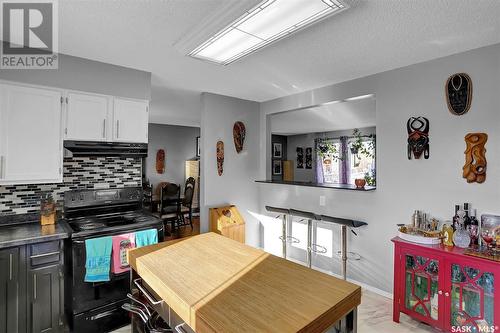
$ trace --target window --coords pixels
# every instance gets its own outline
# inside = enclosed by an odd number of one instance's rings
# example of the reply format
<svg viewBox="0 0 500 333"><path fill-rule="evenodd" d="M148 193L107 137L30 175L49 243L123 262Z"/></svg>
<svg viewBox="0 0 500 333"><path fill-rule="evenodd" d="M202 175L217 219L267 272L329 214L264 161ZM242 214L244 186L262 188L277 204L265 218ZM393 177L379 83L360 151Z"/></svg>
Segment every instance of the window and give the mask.
<svg viewBox="0 0 500 333"><path fill-rule="evenodd" d="M371 177L374 177L375 169L375 160L374 156L375 154L373 145L368 142L370 141L363 141L363 148L370 153L371 156L366 156L366 154L359 153L354 155L350 150L349 153L349 158L348 162L349 168L349 184L354 184L355 179L360 178L364 179L367 174Z"/></svg>
<svg viewBox="0 0 500 333"><path fill-rule="evenodd" d="M340 162L338 158L334 158L333 155L327 155L322 158L323 183L340 183ZM340 151L340 143L333 143L337 152Z"/></svg>

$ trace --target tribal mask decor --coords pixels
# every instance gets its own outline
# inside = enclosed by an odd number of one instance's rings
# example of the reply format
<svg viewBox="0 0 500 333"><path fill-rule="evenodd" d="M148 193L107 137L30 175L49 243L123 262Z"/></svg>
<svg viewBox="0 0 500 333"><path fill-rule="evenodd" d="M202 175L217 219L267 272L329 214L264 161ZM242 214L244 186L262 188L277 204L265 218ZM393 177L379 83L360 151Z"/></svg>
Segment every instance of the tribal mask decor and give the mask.
<svg viewBox="0 0 500 333"><path fill-rule="evenodd" d="M218 141L216 145L216 151L217 163L217 167L218 175L221 176L222 176L223 172L224 156L224 145L223 141Z"/></svg>
<svg viewBox="0 0 500 333"><path fill-rule="evenodd" d="M157 152L156 159L156 170L158 174L163 174L165 170L165 152L163 149L159 149Z"/></svg>
<svg viewBox="0 0 500 333"><path fill-rule="evenodd" d="M465 154L465 163L463 167L463 176L467 181L469 183L477 182L478 183L483 183L486 178L486 173L487 163L485 155L486 151L485 147L488 137L486 133L470 133L465 136L466 147Z"/></svg>
<svg viewBox="0 0 500 333"><path fill-rule="evenodd" d="M415 159L420 159L422 152L425 159L429 159L429 120L424 117L410 117L407 122L408 141L407 149L408 159L411 160L412 158L412 153Z"/></svg>
<svg viewBox="0 0 500 333"><path fill-rule="evenodd" d="M240 121L236 121L233 127L233 136L236 152L239 153L243 150L244 142L246 134L246 131L244 123Z"/></svg>
<svg viewBox="0 0 500 333"><path fill-rule="evenodd" d="M470 108L472 99L472 82L470 76L465 73L458 73L449 77L446 83L445 88L445 92L447 103L448 108L451 113L455 115L462 115L468 112Z"/></svg>

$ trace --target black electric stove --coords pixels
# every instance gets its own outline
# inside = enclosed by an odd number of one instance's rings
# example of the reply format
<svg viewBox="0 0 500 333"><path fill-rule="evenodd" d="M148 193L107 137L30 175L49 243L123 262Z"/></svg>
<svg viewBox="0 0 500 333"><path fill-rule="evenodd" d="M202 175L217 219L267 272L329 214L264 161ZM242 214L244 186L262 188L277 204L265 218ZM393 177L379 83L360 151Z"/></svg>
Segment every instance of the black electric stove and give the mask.
<svg viewBox="0 0 500 333"><path fill-rule="evenodd" d="M66 253L65 306L71 330L76 333L83 332L108 332L130 323L129 315L120 307L127 299L126 295L130 290L130 273L110 274L110 281L93 283L84 282L86 257L85 240L106 236L117 235L150 229L157 229L159 242L164 239L164 228L161 220L142 209L142 202L143 194L141 188L132 187L128 188L95 190L72 191L64 192L64 213L66 221L72 229L72 234L66 247Z"/></svg>

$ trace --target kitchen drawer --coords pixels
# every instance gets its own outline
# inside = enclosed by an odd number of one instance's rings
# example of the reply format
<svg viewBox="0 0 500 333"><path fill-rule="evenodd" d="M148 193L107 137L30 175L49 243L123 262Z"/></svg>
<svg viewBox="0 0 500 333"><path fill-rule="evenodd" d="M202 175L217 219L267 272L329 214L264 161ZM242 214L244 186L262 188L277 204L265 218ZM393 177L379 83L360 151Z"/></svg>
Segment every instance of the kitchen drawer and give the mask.
<svg viewBox="0 0 500 333"><path fill-rule="evenodd" d="M31 267L38 266L47 265L62 262L62 242L58 241L48 242L40 243L29 245L28 253L29 259L29 264Z"/></svg>

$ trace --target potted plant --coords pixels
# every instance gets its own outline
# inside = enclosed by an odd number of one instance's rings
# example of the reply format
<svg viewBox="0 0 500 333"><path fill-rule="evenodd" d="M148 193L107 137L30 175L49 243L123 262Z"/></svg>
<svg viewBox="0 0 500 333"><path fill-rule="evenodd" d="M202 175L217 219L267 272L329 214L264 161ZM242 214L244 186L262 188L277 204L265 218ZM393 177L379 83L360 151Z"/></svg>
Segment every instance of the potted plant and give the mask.
<svg viewBox="0 0 500 333"><path fill-rule="evenodd" d="M364 143L363 137L359 129L355 128L352 134L352 140L349 141L349 148L352 154L358 157L358 153L364 155L364 156L373 158L375 153L375 139L374 141L375 136L372 134L368 135L368 145L366 146L362 143Z"/></svg>
<svg viewBox="0 0 500 333"><path fill-rule="evenodd" d="M336 146L331 140L323 139L318 144L316 150L316 152L321 158L330 157L334 160L339 160L343 159L339 156L339 151L338 151Z"/></svg>

